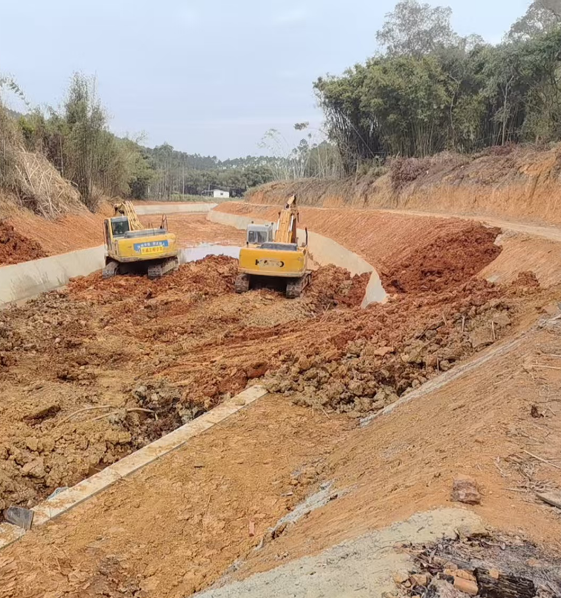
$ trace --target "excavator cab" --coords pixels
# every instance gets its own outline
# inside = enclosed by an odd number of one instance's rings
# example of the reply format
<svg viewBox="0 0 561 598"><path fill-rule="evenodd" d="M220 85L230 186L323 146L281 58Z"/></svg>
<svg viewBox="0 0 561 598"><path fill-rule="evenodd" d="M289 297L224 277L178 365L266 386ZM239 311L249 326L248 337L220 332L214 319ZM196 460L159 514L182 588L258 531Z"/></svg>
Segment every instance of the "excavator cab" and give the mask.
<svg viewBox="0 0 561 598"><path fill-rule="evenodd" d="M269 242L274 240L274 224L261 225L252 223L248 226L247 231L246 244L255 246L260 245L264 243Z"/></svg>
<svg viewBox="0 0 561 598"><path fill-rule="evenodd" d="M125 237L126 233L130 231L130 225L129 221L127 217L115 217L110 220L112 237Z"/></svg>

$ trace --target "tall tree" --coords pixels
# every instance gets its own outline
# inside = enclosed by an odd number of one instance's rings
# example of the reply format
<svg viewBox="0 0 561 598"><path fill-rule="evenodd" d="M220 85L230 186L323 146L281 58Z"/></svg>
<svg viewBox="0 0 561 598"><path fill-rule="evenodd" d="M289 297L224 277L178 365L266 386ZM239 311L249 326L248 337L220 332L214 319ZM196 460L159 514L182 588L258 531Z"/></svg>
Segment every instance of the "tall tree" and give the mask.
<svg viewBox="0 0 561 598"><path fill-rule="evenodd" d="M561 25L561 0L535 0L528 9L525 15L518 19L512 26L506 37L509 41L523 41L552 31Z"/></svg>
<svg viewBox="0 0 561 598"><path fill-rule="evenodd" d="M440 48L454 45L458 38L451 25L452 10L447 7L432 7L427 3L422 4L416 0L401 0L396 6L393 12L386 15L386 20L381 30L377 32L376 37L379 44L384 48L388 56L403 55L417 57L432 53Z"/></svg>

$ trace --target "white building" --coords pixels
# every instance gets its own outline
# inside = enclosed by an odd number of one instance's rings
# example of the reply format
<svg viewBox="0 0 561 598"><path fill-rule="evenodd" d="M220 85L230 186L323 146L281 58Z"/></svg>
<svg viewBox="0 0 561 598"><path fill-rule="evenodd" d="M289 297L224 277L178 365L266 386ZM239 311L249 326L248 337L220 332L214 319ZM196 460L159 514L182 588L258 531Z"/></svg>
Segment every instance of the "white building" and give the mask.
<svg viewBox="0 0 561 598"><path fill-rule="evenodd" d="M204 195L207 195L211 197L218 198L229 198L231 194L227 191L219 189L213 189L215 190L210 190L205 192Z"/></svg>

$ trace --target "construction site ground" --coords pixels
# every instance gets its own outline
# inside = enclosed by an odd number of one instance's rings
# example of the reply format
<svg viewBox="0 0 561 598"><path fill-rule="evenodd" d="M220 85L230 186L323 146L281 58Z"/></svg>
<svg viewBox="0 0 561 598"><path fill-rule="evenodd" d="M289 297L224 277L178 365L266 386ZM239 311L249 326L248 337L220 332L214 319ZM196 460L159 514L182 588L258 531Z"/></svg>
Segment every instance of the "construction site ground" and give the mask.
<svg viewBox="0 0 561 598"><path fill-rule="evenodd" d="M561 323L559 315L561 259L557 240L462 220L339 209L306 208L302 220L314 231L335 239L376 266L391 297L388 303L359 309L369 277L354 277L334 266L321 266L304 297L291 302L275 291L262 289L242 296L233 293L236 260L218 256L184 266L158 282L132 276L103 281L98 273L74 281L66 288L0 312L0 506L32 506L60 487L70 486L190 420L253 383L265 384L271 394L174 452L51 523L34 530L0 553L0 597L71 596L179 597L271 569L431 509L449 506L452 483L460 474L473 477L482 491L482 505L471 507L486 524L540 545L553 555L561 553L559 511L537 500L535 491L559 488L561 436ZM168 223L184 246L205 242L240 245L244 234L196 215L172 215ZM307 498L323 490L328 498L294 524L276 525ZM274 208L228 203L220 211L273 218ZM42 237L37 240L45 252L56 252ZM396 409L361 425L395 404Z"/></svg>

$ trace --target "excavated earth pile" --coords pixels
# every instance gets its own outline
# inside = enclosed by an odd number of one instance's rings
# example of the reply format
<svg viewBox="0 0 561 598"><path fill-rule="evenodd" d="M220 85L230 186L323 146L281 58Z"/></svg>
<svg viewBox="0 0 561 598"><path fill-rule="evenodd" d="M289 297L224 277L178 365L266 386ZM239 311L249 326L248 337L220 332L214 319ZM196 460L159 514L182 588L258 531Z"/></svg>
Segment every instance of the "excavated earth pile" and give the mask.
<svg viewBox="0 0 561 598"><path fill-rule="evenodd" d="M408 292L424 292L428 291L441 292L462 284L496 259L501 254L501 248L494 243L501 230L495 228L485 228L478 224L467 224L465 228L458 232L444 234L426 247L414 250L403 260L387 271L382 270L381 275L384 287L389 292L403 293Z"/></svg>
<svg viewBox="0 0 561 598"><path fill-rule="evenodd" d="M60 486L70 486L206 411L277 365L282 354L268 338L288 326L294 328L339 305L359 306L367 283L366 276L352 279L348 273L330 267L316 274L323 288L314 285L303 301L289 302L274 292L263 290L240 297L234 293L237 260L218 256L182 266L178 271L155 282L142 277L123 277L103 281L99 273L72 282L66 289L41 296L22 306L0 311L0 438L0 510L11 505L32 505Z"/></svg>
<svg viewBox="0 0 561 598"><path fill-rule="evenodd" d="M0 221L0 266L5 265L10 265L41 258L46 257L47 253L43 250L40 244L33 240L22 235L16 231L12 225L4 221Z"/></svg>

